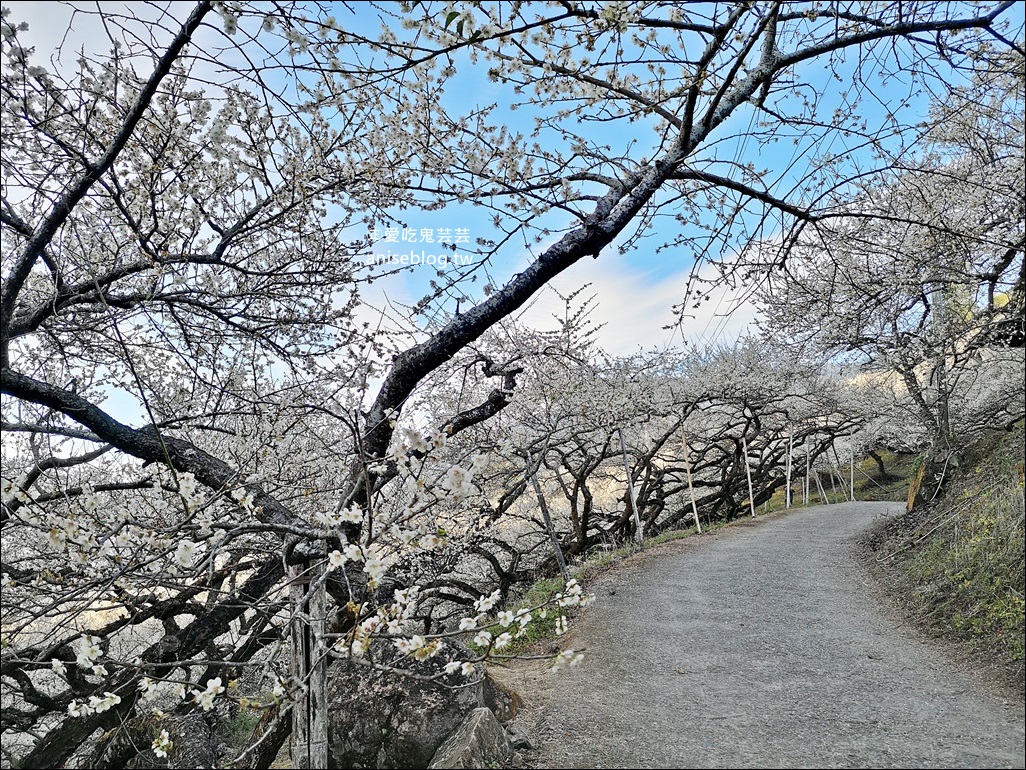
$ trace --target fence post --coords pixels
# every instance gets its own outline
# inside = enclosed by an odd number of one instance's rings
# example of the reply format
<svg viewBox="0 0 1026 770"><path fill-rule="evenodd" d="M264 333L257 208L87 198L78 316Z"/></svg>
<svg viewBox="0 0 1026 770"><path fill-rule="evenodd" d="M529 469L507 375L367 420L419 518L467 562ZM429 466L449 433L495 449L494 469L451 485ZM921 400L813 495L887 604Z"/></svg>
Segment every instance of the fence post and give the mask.
<svg viewBox="0 0 1026 770"><path fill-rule="evenodd" d="M290 567L290 595L293 617L291 625L292 639L292 678L302 688L292 710L292 735L291 744L292 766L297 769L312 770L328 767L327 714L327 683L326 668L328 659L323 641L326 611L326 595L323 564L311 565L307 563Z"/></svg>

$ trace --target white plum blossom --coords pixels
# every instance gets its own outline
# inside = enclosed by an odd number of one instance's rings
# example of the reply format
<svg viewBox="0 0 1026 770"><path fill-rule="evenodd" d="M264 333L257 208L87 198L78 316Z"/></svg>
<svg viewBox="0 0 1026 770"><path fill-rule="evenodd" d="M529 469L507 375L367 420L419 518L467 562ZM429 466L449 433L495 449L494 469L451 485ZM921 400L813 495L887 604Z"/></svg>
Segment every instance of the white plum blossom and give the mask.
<svg viewBox="0 0 1026 770"><path fill-rule="evenodd" d="M51 527L47 533L47 541L52 548L59 551L65 550L67 542L67 537L64 531L57 527Z"/></svg>
<svg viewBox="0 0 1026 770"><path fill-rule="evenodd" d="M419 546L425 550L434 550L442 544L443 540L438 535L431 533L421 536L419 542Z"/></svg>
<svg viewBox="0 0 1026 770"><path fill-rule="evenodd" d="M76 700L73 700L68 704L67 711L70 717L77 718L87 716L92 713L92 709L85 703L80 703Z"/></svg>
<svg viewBox="0 0 1026 770"><path fill-rule="evenodd" d="M109 691L104 692L102 696L93 695L89 696L89 708L96 713L101 713L106 711L121 703L121 697Z"/></svg>
<svg viewBox="0 0 1026 770"><path fill-rule="evenodd" d="M482 595L474 604L475 610L480 613L488 613L501 599L501 592L497 589L487 597Z"/></svg>
<svg viewBox="0 0 1026 770"><path fill-rule="evenodd" d="M249 513L255 513L254 496L253 492L241 487L237 487L230 491L230 497L244 510Z"/></svg>
<svg viewBox="0 0 1026 770"><path fill-rule="evenodd" d="M193 700L205 711L209 711L213 706L215 698L226 691L222 684L222 680L219 676L207 681L205 689L201 691L197 689L192 689Z"/></svg>
<svg viewBox="0 0 1026 770"><path fill-rule="evenodd" d="M332 550L328 556L328 565L331 570L342 568L348 560L349 560L345 554L337 550Z"/></svg>
<svg viewBox="0 0 1026 770"><path fill-rule="evenodd" d="M174 554L174 558L178 565L184 568L188 568L192 566L198 552L198 547L196 543L188 540L183 540L179 542Z"/></svg>
<svg viewBox="0 0 1026 770"><path fill-rule="evenodd" d="M342 522L341 513L333 511L327 511L319 510L312 514L312 519L318 524L327 528L333 528L339 526Z"/></svg>
<svg viewBox="0 0 1026 770"><path fill-rule="evenodd" d="M160 758L166 758L173 747L173 743L167 730L163 728L159 735L152 741L151 748L156 756Z"/></svg>
<svg viewBox="0 0 1026 770"><path fill-rule="evenodd" d="M431 447L430 442L416 430L410 429L404 429L404 442L410 451L423 454L428 452Z"/></svg>
<svg viewBox="0 0 1026 770"><path fill-rule="evenodd" d="M285 682L280 678L276 678L275 684L271 692L272 695L275 699L280 700L285 697L288 691Z"/></svg>
<svg viewBox="0 0 1026 770"><path fill-rule="evenodd" d="M391 532L403 546L407 546L416 541L419 533L415 530L411 529L402 529L393 525Z"/></svg>
<svg viewBox="0 0 1026 770"><path fill-rule="evenodd" d="M375 584L378 583L387 571L387 565L383 559L376 550L370 549L365 560L363 571L368 574L371 582Z"/></svg>
<svg viewBox="0 0 1026 770"><path fill-rule="evenodd" d="M486 630L482 630L477 633L473 639L474 644L479 647L487 647L490 645L492 638L492 634Z"/></svg>
<svg viewBox="0 0 1026 770"><path fill-rule="evenodd" d="M448 490L451 495L458 500L465 498L474 493L475 489L472 483L472 472L466 470L458 466L452 466L447 471L444 478L441 483L442 488Z"/></svg>
<svg viewBox="0 0 1026 770"><path fill-rule="evenodd" d="M362 522L364 517L363 511L358 506L352 506L341 512L340 517L342 522L358 524Z"/></svg>
<svg viewBox="0 0 1026 770"><path fill-rule="evenodd" d="M198 488L198 484L193 474L189 472L182 472L178 474L178 486L180 494L187 499L194 497Z"/></svg>
<svg viewBox="0 0 1026 770"><path fill-rule="evenodd" d="M98 637L87 635L80 640L79 649L77 653L76 662L78 666L83 669L91 669L95 662L102 653L100 646L101 641Z"/></svg>

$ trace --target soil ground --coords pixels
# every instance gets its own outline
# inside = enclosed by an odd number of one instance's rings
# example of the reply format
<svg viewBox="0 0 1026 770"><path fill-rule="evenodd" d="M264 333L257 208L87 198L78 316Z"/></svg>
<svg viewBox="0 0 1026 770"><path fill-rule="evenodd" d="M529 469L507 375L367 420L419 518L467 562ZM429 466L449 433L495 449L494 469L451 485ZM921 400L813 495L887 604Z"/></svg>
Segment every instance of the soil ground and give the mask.
<svg viewBox="0 0 1026 770"><path fill-rule="evenodd" d="M951 648L906 624L857 555L856 538L881 518L900 511L896 503L844 503L761 517L750 524L668 543L638 554L600 576L592 586L598 602L580 614L559 646L586 651L584 663L555 675L542 662L520 662L496 675L524 699L513 725L528 734L536 749L521 756L521 765L540 768L925 767L1024 768L1024 709L1021 697L981 675L971 661L954 658Z"/></svg>

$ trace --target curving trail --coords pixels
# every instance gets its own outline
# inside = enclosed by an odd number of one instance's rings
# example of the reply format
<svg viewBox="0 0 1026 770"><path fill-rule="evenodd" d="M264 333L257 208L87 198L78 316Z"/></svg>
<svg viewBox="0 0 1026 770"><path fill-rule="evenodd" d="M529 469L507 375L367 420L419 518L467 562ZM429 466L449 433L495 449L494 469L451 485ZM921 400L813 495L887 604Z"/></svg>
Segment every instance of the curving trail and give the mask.
<svg viewBox="0 0 1026 770"><path fill-rule="evenodd" d="M652 549L602 577L594 586L599 601L578 618L566 646L589 651L581 665L556 676L526 664L501 676L524 697L524 708L515 723L528 732L538 751L529 759L532 766L549 768L916 767L1024 768L1024 712L1022 702L1008 702L948 660L935 646L896 620L853 555L853 539L878 517L899 509L892 503L850 503L807 509Z"/></svg>

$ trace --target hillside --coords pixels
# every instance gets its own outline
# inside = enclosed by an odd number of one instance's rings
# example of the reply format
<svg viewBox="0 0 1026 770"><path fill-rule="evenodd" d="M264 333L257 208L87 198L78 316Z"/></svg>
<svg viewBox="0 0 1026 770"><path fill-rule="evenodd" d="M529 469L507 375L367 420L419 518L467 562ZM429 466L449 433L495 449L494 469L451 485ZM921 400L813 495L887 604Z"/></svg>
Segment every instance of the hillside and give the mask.
<svg viewBox="0 0 1026 770"><path fill-rule="evenodd" d="M1022 427L1013 432L992 433L967 450L962 466L947 486L944 498L905 515L890 519L863 539L864 552L876 575L907 614L933 635L952 638L971 652L973 666L982 668L1023 697L1024 679L1024 438Z"/></svg>

